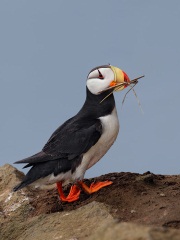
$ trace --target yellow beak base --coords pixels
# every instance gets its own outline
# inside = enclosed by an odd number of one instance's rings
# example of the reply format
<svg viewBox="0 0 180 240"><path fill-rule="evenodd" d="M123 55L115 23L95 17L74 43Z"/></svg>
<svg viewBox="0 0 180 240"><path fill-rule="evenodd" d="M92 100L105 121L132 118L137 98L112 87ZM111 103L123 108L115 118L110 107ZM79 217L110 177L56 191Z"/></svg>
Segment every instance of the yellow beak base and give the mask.
<svg viewBox="0 0 180 240"><path fill-rule="evenodd" d="M116 84L120 83L124 83L125 82L124 75L123 71L120 69L116 67L112 66L110 66L112 70L114 73L114 81ZM124 89L125 88L123 85L122 87L118 87L117 90L118 91L120 91Z"/></svg>

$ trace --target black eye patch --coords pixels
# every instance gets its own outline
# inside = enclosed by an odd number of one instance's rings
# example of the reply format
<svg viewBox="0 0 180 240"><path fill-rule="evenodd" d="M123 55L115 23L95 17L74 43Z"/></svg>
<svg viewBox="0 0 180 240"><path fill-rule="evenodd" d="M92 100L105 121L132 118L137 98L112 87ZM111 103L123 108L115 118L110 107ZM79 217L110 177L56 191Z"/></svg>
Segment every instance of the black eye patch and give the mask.
<svg viewBox="0 0 180 240"><path fill-rule="evenodd" d="M97 69L99 74L99 79L104 79L104 78L99 69Z"/></svg>

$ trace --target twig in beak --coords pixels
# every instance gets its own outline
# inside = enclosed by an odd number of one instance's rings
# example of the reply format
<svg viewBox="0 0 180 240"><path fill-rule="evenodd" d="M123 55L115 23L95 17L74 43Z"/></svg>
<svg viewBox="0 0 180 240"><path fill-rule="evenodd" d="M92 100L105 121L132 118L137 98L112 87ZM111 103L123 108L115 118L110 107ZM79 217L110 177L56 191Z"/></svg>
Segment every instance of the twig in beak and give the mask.
<svg viewBox="0 0 180 240"><path fill-rule="evenodd" d="M135 86L133 86L128 90L123 99L122 104L122 108L124 103L124 102L127 95L132 89L133 91L133 92L137 100L137 101L142 113L144 114L140 101L134 89L134 88L138 82L137 80L136 83L133 85Z"/></svg>
<svg viewBox="0 0 180 240"><path fill-rule="evenodd" d="M113 91L110 93L99 102L101 103L112 94L114 94L112 93L116 90L114 88Z"/></svg>
<svg viewBox="0 0 180 240"><path fill-rule="evenodd" d="M129 82L127 82L119 83L114 86L109 87L104 90L103 90L98 93L102 93L108 90L113 89L118 89L123 86L129 86L129 85L137 83L139 79L144 77L144 75L143 75L139 77L134 79Z"/></svg>
<svg viewBox="0 0 180 240"><path fill-rule="evenodd" d="M144 75L141 76L136 78L130 81L130 84L134 82L138 82L136 81L142 78L146 76Z"/></svg>
<svg viewBox="0 0 180 240"><path fill-rule="evenodd" d="M130 88L126 93L124 96L122 103L122 107L123 105L125 100L128 93L135 87L138 82L138 81L132 86L130 86Z"/></svg>
<svg viewBox="0 0 180 240"><path fill-rule="evenodd" d="M112 92L108 94L105 98L104 98L99 102L101 103L106 99L112 94L113 94L114 91L118 91L120 87L121 88L123 86L130 86L130 88L126 94L125 95L123 99L122 104L123 106L126 97L128 93L132 90L133 90L133 92L136 98L137 98L138 104L142 112L143 114L143 112L140 102L134 89L133 89L136 85L137 84L139 79L144 77L144 75L143 75L139 77L134 79L129 82L127 82L119 83L114 86L109 87L104 90L103 90L98 93L102 93L108 90L112 89ZM134 84L133 85L133 86L130 85Z"/></svg>
<svg viewBox="0 0 180 240"><path fill-rule="evenodd" d="M117 84L114 86L109 87L104 90L103 90L98 93L102 93L108 91L106 90L114 89L118 87L120 88L121 87L125 85L129 85L131 83L120 83L118 84Z"/></svg>
<svg viewBox="0 0 180 240"><path fill-rule="evenodd" d="M142 114L144 114L144 112L141 105L140 101L134 89L132 89L135 96L137 100L139 106L141 110Z"/></svg>

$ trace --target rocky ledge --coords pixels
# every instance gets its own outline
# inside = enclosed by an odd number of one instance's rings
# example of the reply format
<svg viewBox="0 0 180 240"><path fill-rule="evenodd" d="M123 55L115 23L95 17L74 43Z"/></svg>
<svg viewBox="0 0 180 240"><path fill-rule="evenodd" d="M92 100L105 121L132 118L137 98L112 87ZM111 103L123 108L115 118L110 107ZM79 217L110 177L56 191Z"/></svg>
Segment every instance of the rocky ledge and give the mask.
<svg viewBox="0 0 180 240"><path fill-rule="evenodd" d="M84 180L88 184L94 181L98 181L109 180L114 181L112 185L102 189L98 192L91 195L88 195L82 192L79 200L73 203L63 203L59 200L55 185L50 189L36 189L29 187L23 189L15 193L12 192L12 188L23 178L23 174L15 168L7 164L0 168L0 239L3 240L44 240L48 239L56 240L60 239L65 240L127 240L180 240L180 176L176 175L170 176L158 175L148 172L143 174L131 173L112 173L91 179ZM63 191L68 192L69 186Z"/></svg>

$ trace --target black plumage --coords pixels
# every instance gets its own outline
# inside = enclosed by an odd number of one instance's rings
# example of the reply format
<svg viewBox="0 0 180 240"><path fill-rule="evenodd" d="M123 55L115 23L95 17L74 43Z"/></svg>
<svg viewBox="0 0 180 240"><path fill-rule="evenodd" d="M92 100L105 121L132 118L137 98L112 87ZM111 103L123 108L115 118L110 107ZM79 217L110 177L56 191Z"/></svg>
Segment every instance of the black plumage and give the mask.
<svg viewBox="0 0 180 240"><path fill-rule="evenodd" d="M26 186L39 179L44 178L49 175L54 173L54 177L61 173L64 173L70 171L73 173L76 169L81 163L83 154L87 152L92 146L96 144L102 134L103 130L99 117L105 116L111 114L115 106L113 94L108 98L108 101L104 101L100 104L101 100L110 92L103 93L99 95L93 95L87 88L87 93L86 100L83 106L79 112L73 117L68 120L57 129L52 135L42 150L42 151L32 156L22 160L15 162L16 163L24 163L28 164L24 167L31 167L31 168L23 180L19 185L14 188L14 192Z"/></svg>

